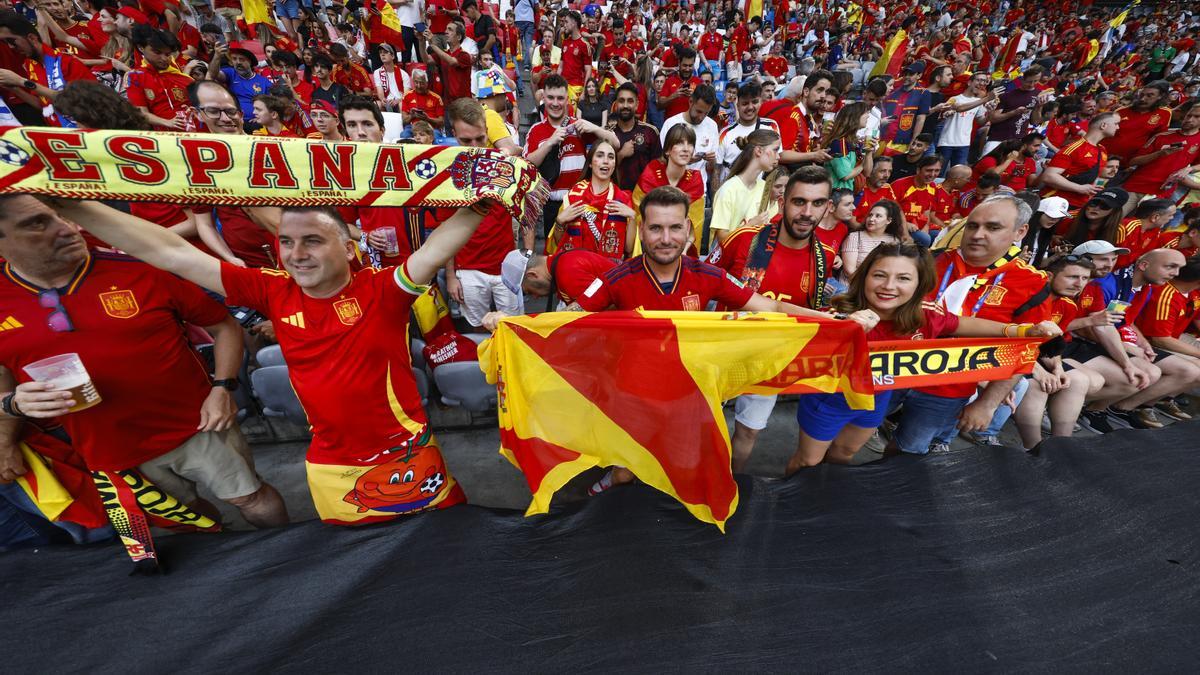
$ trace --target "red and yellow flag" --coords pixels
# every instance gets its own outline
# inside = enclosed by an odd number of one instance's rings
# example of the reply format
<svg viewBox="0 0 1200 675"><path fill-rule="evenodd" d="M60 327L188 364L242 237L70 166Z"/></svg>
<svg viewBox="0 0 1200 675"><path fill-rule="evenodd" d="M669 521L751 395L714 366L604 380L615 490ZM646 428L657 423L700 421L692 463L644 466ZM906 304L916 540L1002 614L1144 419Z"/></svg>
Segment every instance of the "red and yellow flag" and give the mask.
<svg viewBox="0 0 1200 675"><path fill-rule="evenodd" d="M552 495L576 475L591 467L617 465L629 468L639 479L679 500L694 516L721 529L737 507L738 491L730 470L731 448L721 402L744 392L777 393L799 383L812 392L844 392L851 404L865 409L873 404L867 346L862 328L848 321L798 319L780 314L648 312L557 313L507 318L480 350L480 362L490 381L497 384L501 451L525 476L533 496L527 515L548 512Z"/></svg>
<svg viewBox="0 0 1200 675"><path fill-rule="evenodd" d="M876 63L869 76L875 77L887 74L894 78L899 76L902 67L909 48L910 42L907 31L901 27L885 45L884 52Z"/></svg>

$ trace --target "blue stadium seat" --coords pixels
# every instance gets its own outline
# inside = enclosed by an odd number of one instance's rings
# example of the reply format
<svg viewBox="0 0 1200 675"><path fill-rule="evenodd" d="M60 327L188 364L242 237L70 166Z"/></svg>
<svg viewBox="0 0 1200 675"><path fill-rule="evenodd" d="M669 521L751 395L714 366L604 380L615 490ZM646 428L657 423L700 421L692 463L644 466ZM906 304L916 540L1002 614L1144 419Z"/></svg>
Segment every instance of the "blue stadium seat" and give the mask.
<svg viewBox="0 0 1200 675"><path fill-rule="evenodd" d="M256 354L255 359L259 366L264 367L285 365L284 358L281 349L279 345L269 345L259 350Z"/></svg>
<svg viewBox="0 0 1200 675"><path fill-rule="evenodd" d="M497 396L495 385L488 384L477 361L463 361L443 364L434 370L434 378L443 403L450 406L461 407L472 412L490 412L496 410Z"/></svg>
<svg viewBox="0 0 1200 675"><path fill-rule="evenodd" d="M426 344L423 340L415 338L410 341L410 349L412 356L412 364L414 368L425 370L427 366L423 353L423 350Z"/></svg>
<svg viewBox="0 0 1200 675"><path fill-rule="evenodd" d="M412 369L417 388L421 398L422 407L428 403L429 391L429 382L428 377L422 368L414 366Z"/></svg>
<svg viewBox="0 0 1200 675"><path fill-rule="evenodd" d="M284 417L297 424L308 427L308 420L289 380L287 367L282 365L257 368L251 375L252 384L255 396L263 403L265 414Z"/></svg>

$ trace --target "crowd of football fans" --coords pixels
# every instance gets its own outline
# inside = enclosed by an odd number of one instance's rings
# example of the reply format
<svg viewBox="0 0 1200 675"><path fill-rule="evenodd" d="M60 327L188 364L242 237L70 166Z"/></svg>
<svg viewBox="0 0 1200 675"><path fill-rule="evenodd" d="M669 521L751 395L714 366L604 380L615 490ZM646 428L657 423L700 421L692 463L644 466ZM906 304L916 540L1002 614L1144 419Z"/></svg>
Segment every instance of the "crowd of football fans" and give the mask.
<svg viewBox="0 0 1200 675"><path fill-rule="evenodd" d="M1188 395L1200 382L1200 22L1189 3L1146 3L1131 7L1080 0L737 2L466 0L0 0L0 126L56 126L488 147L531 162L552 188L540 228L514 239L512 217L494 208L443 269L419 330L430 360L472 358L475 347L458 332L484 332L505 315L544 310L744 308L827 314L862 323L870 339L1051 335L1031 376L987 384L939 386L879 396L874 411L852 411L838 395L800 397L800 444L787 470L850 459L869 442L886 453L946 452L955 435L992 446L1011 416L1025 448L1079 430L1149 429L1190 417ZM247 462L196 446L195 432L237 436L233 399L241 349L274 342L278 321L213 314L213 298L157 280L179 322L212 330L190 341L216 343L215 360L200 380L168 368L159 373L164 399L135 412L159 420L148 429L133 417L86 433L105 444L107 469L134 466L193 500L198 480L261 526L287 521L282 501ZM279 269L279 209L136 202L109 205L168 229L231 266ZM21 276L56 255L59 239L33 237L13 206L0 213L0 251L6 260L0 334L7 393L26 378L7 342L22 326L8 303L36 303L55 332L77 330L61 299L83 282L86 270L51 288ZM364 268L402 266L446 216L441 210L364 207L338 209ZM774 397L742 396L735 402L734 467L744 465L775 404ZM7 396L0 445L0 480L11 482L27 468L15 446L36 402ZM11 543L33 528L21 506L4 522ZM127 358L155 359L155 345L142 336ZM594 487L597 492L631 477L618 468ZM124 311L118 296L101 303L110 318ZM200 420L164 411L172 407L203 410ZM176 456L186 444L210 466Z"/></svg>

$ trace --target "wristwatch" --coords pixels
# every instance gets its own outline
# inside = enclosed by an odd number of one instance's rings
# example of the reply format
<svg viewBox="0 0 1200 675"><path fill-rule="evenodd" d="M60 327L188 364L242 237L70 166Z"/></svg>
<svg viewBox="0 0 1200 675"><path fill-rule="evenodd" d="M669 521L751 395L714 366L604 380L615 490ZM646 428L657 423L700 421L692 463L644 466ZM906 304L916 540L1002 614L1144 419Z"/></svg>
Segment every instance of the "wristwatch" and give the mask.
<svg viewBox="0 0 1200 675"><path fill-rule="evenodd" d="M10 392L2 398L0 398L0 410L2 410L4 414L10 417L26 417L16 406L14 402L15 392Z"/></svg>
<svg viewBox="0 0 1200 675"><path fill-rule="evenodd" d="M237 379L219 379L212 382L213 386L223 388L229 391L235 391L239 389L240 385L240 381Z"/></svg>
<svg viewBox="0 0 1200 675"><path fill-rule="evenodd" d="M22 83L22 87L26 89L31 91L36 90L37 86L36 82L30 79L25 79Z"/></svg>

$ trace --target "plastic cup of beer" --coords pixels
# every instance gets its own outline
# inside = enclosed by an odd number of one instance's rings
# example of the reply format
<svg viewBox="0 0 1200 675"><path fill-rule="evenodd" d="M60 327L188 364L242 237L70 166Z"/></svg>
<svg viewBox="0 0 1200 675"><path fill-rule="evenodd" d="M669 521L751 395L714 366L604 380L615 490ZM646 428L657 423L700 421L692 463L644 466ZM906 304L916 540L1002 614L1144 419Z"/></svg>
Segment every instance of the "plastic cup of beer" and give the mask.
<svg viewBox="0 0 1200 675"><path fill-rule="evenodd" d="M389 226L377 228L386 239L387 243L383 251L385 255L394 256L400 254L397 231L395 227Z"/></svg>
<svg viewBox="0 0 1200 675"><path fill-rule="evenodd" d="M90 408L101 402L101 398L82 362L77 353L67 353L40 360L27 365L22 368L34 381L51 383L55 389L69 391L75 403L67 412L76 412Z"/></svg>

